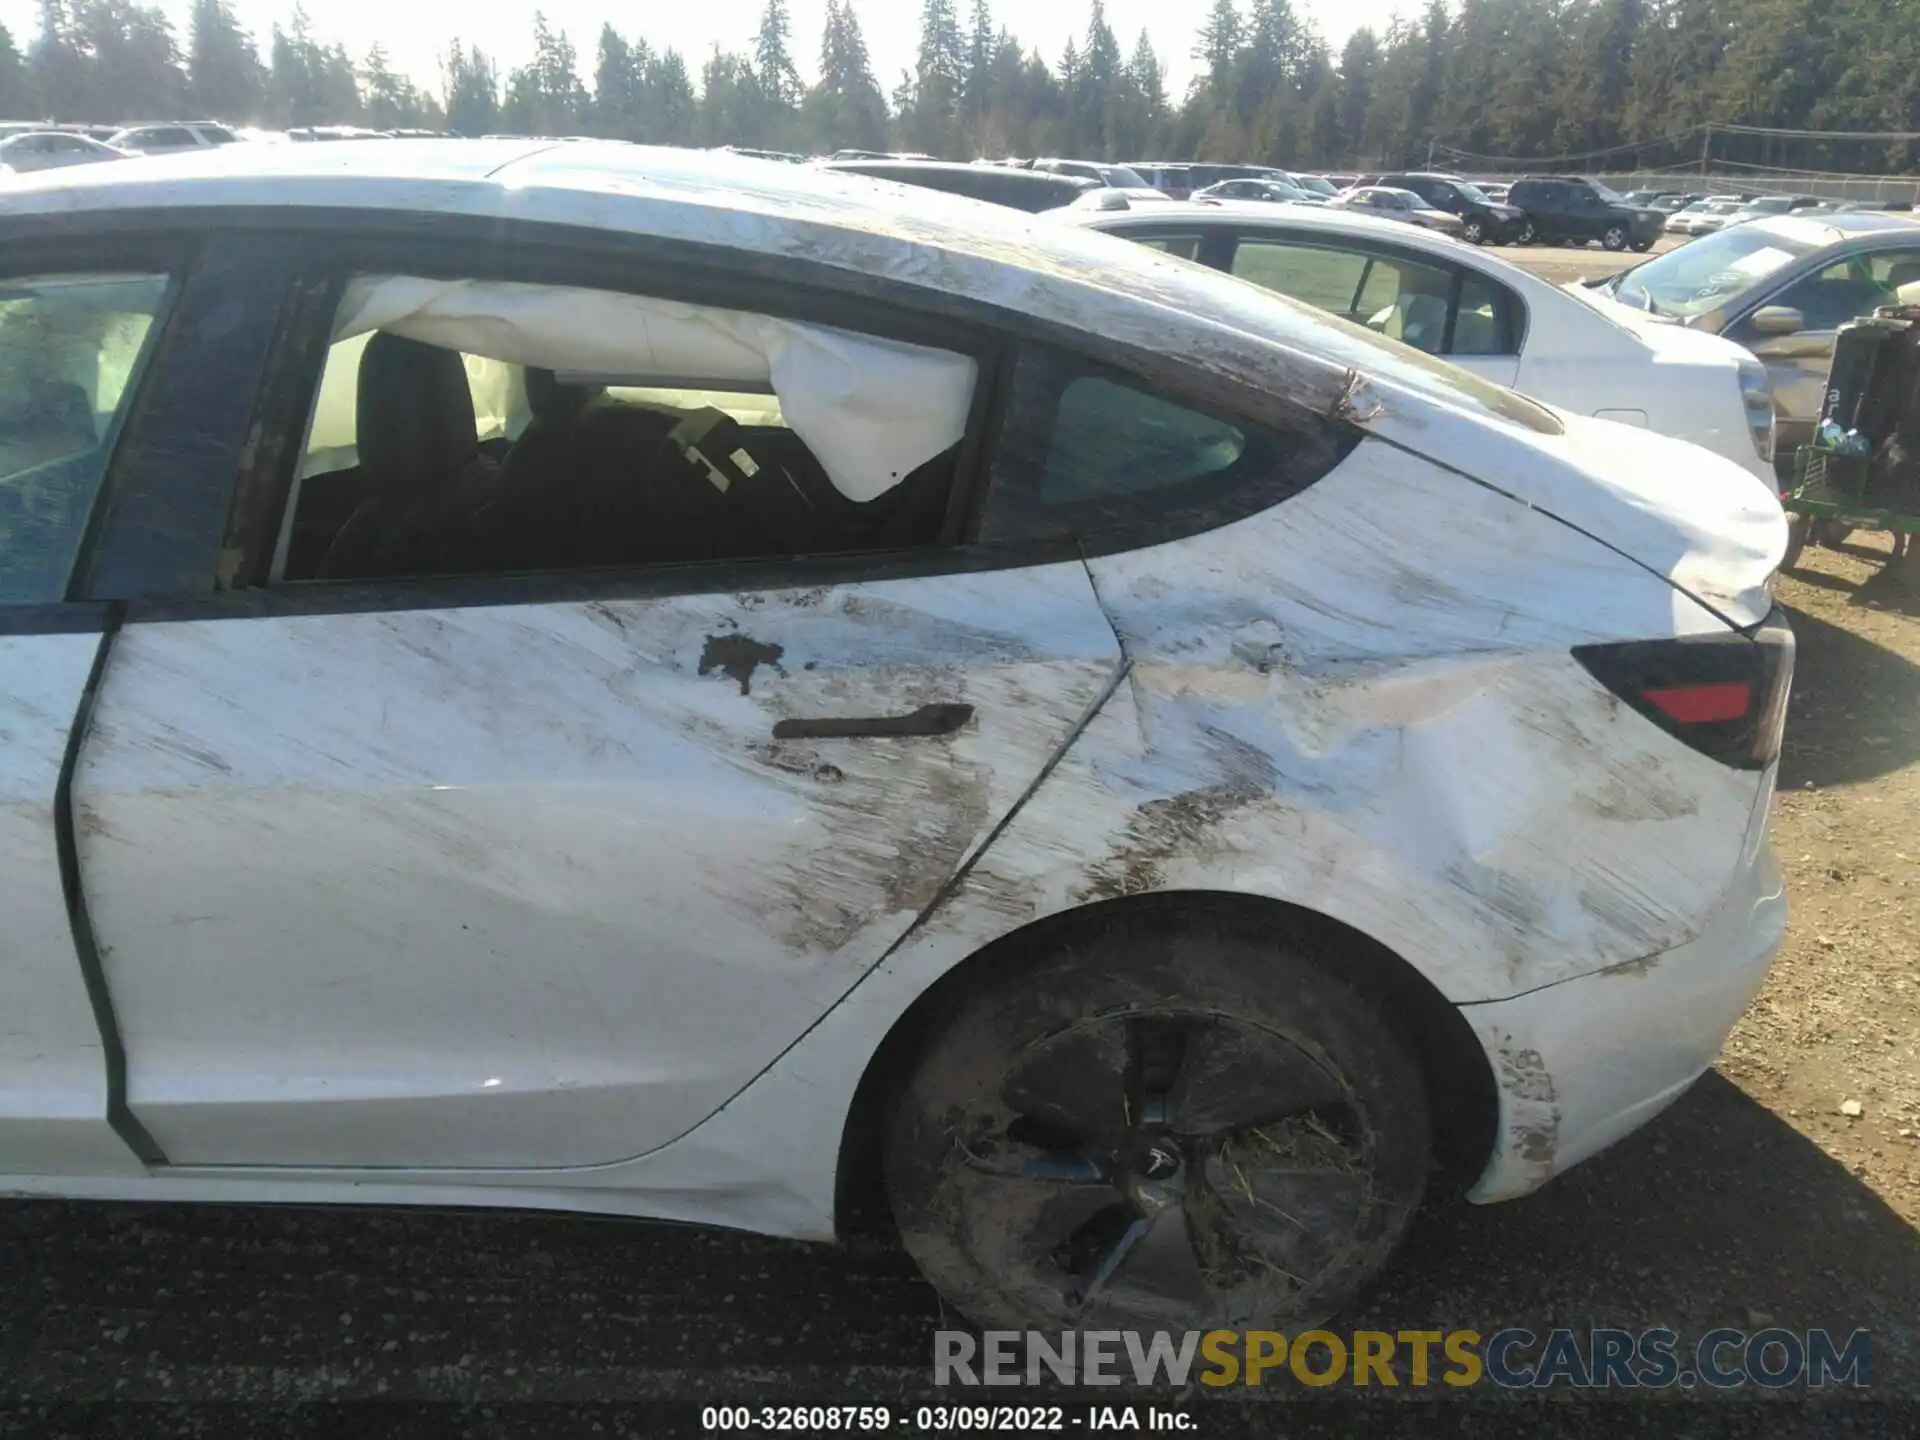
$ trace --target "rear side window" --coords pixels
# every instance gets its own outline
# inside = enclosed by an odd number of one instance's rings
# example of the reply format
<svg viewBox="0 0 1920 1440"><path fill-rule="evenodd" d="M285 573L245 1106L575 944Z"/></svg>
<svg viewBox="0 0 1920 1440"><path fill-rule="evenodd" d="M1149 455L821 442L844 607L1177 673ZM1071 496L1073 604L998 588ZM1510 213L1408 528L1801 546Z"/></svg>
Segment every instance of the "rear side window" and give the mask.
<svg viewBox="0 0 1920 1440"><path fill-rule="evenodd" d="M157 146L194 146L197 142L192 132L179 128L161 128L141 133L140 142Z"/></svg>
<svg viewBox="0 0 1920 1440"><path fill-rule="evenodd" d="M938 544L972 411L979 363L971 355L768 316L614 291L514 282L371 273L351 278L341 298L267 576L268 583L640 567L714 560L762 560L928 546Z"/></svg>
<svg viewBox="0 0 1920 1440"><path fill-rule="evenodd" d="M1297 424L1264 424L1126 373L1061 352L1037 348L1022 352L1008 392L1013 398L1000 434L979 539L989 542L1071 537L1093 552L1166 541L1255 513L1296 493L1331 469L1357 442L1358 434L1302 412Z"/></svg>
<svg viewBox="0 0 1920 1440"><path fill-rule="evenodd" d="M1138 237L1138 244L1187 260L1198 260L1202 240L1196 235L1155 235ZM1127 239L1135 238L1122 230Z"/></svg>
<svg viewBox="0 0 1920 1440"><path fill-rule="evenodd" d="M1468 273L1462 279L1449 354L1460 356L1499 356L1519 353L1518 338L1522 329L1518 302L1506 291L1477 275Z"/></svg>
<svg viewBox="0 0 1920 1440"><path fill-rule="evenodd" d="M1477 277L1396 254L1374 253L1251 236L1240 239L1235 251L1233 273L1432 355L1489 355L1513 353L1514 305L1507 293Z"/></svg>
<svg viewBox="0 0 1920 1440"><path fill-rule="evenodd" d="M1245 428L1113 380L1083 376L1070 381L1062 392L1047 441L1039 488L1041 503L1054 506L1117 498L1176 487L1229 471L1245 456L1249 443Z"/></svg>
<svg viewBox="0 0 1920 1440"><path fill-rule="evenodd" d="M1366 257L1354 252L1262 239L1242 239L1236 248L1231 273L1273 291L1336 314L1352 316L1367 269Z"/></svg>
<svg viewBox="0 0 1920 1440"><path fill-rule="evenodd" d="M148 358L169 293L169 278L162 274L51 274L0 280L0 603L35 603L61 600L122 419Z"/></svg>

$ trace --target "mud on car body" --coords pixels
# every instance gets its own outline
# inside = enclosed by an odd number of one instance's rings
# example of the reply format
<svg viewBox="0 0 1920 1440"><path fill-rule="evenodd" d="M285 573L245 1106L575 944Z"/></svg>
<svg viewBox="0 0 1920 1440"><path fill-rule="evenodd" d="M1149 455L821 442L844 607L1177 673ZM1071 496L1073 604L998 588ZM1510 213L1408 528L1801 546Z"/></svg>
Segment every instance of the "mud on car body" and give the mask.
<svg viewBox="0 0 1920 1440"><path fill-rule="evenodd" d="M12 1191L110 1197L527 1205L693 1220L826 1241L878 1196L931 1280L975 1319L999 1324L1285 1322L1345 1298L1389 1256L1441 1160L1483 1201L1520 1195L1653 1114L1705 1068L1778 947L1785 907L1763 836L1791 652L1766 591L1786 534L1774 496L1734 463L1650 434L1560 415L1383 338L1145 247L938 194L913 197L807 168L626 146L400 142L166 159L0 190L5 473L0 479L2 949L16 1021L0 1039L0 1185Z"/></svg>

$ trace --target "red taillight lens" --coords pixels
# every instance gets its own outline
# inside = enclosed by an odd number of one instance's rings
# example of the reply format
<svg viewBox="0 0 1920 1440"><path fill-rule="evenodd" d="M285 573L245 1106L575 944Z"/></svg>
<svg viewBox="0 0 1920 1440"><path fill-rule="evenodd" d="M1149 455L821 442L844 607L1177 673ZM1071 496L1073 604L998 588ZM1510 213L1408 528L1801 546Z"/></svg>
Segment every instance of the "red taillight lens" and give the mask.
<svg viewBox="0 0 1920 1440"><path fill-rule="evenodd" d="M1763 769L1779 754L1793 666L1794 640L1779 608L1750 634L1732 631L1675 639L1575 647L1574 655L1607 689L1647 719L1700 752L1736 768Z"/></svg>
<svg viewBox="0 0 1920 1440"><path fill-rule="evenodd" d="M1752 686L1744 682L1726 682L1662 689L1651 689L1643 692L1645 700L1675 721L1684 724L1695 724L1738 720L1748 714L1754 704Z"/></svg>

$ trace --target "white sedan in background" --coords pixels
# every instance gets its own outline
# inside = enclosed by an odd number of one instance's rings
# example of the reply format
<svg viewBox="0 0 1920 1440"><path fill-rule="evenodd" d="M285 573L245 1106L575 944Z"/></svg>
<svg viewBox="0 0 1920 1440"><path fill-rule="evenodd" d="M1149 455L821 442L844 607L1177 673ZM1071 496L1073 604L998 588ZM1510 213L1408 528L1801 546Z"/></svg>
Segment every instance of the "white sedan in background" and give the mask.
<svg viewBox="0 0 1920 1440"><path fill-rule="evenodd" d="M1738 196L1714 197L1688 205L1668 218L1665 229L1668 233L1691 236L1715 232L1724 227L1731 216L1741 209L1744 203Z"/></svg>
<svg viewBox="0 0 1920 1440"><path fill-rule="evenodd" d="M1081 223L1223 270L1346 319L1573 413L1609 419L1693 442L1772 482L1774 407L1766 370L1747 350L1721 337L1599 312L1518 266L1444 236L1346 211L1243 205L1185 205L1071 217Z"/></svg>
<svg viewBox="0 0 1920 1440"><path fill-rule="evenodd" d="M21 173L128 158L127 152L77 133L62 131L28 131L0 140L0 170Z"/></svg>

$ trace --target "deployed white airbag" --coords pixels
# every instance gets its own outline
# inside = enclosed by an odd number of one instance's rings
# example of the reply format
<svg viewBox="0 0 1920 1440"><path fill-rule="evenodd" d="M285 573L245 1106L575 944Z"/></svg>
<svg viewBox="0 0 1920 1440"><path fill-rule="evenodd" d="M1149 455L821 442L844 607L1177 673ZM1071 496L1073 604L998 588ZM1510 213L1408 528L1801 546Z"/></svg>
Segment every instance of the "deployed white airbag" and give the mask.
<svg viewBox="0 0 1920 1440"><path fill-rule="evenodd" d="M630 384L771 385L788 425L818 458L836 489L857 503L871 500L962 439L971 405L978 367L967 356L785 320L628 294L517 283L396 276L359 278L349 283L336 322L334 341L377 330L503 362L536 368L627 377Z"/></svg>

